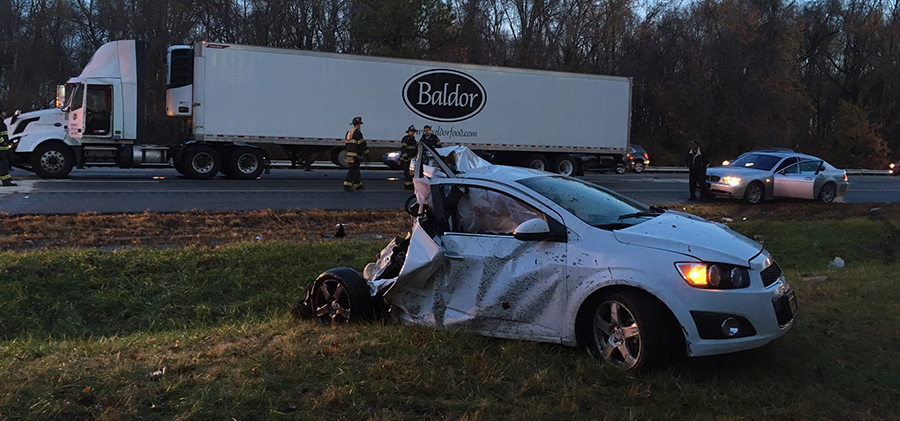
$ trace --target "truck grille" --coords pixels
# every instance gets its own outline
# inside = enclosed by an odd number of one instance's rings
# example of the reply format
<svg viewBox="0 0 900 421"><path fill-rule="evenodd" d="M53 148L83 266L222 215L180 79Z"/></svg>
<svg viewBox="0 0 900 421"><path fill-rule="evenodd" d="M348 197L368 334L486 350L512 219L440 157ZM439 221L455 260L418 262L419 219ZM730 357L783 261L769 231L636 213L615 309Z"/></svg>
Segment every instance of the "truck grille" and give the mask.
<svg viewBox="0 0 900 421"><path fill-rule="evenodd" d="M772 262L772 264L768 267L762 271L760 273L764 286L767 287L774 283L782 275L782 271L776 262Z"/></svg>

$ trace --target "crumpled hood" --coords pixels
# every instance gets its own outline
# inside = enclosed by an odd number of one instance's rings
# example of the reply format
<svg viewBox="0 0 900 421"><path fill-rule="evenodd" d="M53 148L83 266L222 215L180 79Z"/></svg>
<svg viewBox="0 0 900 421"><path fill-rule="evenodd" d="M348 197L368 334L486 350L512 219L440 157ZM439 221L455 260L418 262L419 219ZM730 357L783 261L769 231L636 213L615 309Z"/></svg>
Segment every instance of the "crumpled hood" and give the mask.
<svg viewBox="0 0 900 421"><path fill-rule="evenodd" d="M614 231L616 239L625 244L633 245L685 254L707 262L714 262L748 266L750 260L761 252L763 247L759 244L721 224L714 223L692 215L675 211L666 211L665 213L650 220L625 229Z"/></svg>

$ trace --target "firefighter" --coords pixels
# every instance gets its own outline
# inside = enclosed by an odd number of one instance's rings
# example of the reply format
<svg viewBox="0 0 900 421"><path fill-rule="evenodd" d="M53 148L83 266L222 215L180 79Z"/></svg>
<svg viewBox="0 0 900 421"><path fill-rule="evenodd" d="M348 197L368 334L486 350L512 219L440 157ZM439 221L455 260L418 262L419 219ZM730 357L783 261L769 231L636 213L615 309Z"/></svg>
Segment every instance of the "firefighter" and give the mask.
<svg viewBox="0 0 900 421"><path fill-rule="evenodd" d="M406 136L403 137L401 141L401 147L400 166L404 173L404 189L409 190L413 190L412 172L410 169L410 161L417 156L417 145L415 137L416 129L413 124L408 127Z"/></svg>
<svg viewBox="0 0 900 421"><path fill-rule="evenodd" d="M346 158L349 168L343 186L344 191L352 192L354 188L359 191L365 190L361 181L360 166L361 162L368 154L366 142L361 132L362 118L358 116L353 118L351 124L353 127L347 133L345 137Z"/></svg>
<svg viewBox="0 0 900 421"><path fill-rule="evenodd" d="M15 186L16 184L12 182L12 179L10 174L11 166L11 155L10 151L11 145L4 120L7 116L6 109L0 104L0 185L5 186Z"/></svg>
<svg viewBox="0 0 900 421"><path fill-rule="evenodd" d="M420 142L424 142L427 145L433 148L439 148L443 147L441 141L437 136L433 134L430 125L423 126L423 135L420 140Z"/></svg>

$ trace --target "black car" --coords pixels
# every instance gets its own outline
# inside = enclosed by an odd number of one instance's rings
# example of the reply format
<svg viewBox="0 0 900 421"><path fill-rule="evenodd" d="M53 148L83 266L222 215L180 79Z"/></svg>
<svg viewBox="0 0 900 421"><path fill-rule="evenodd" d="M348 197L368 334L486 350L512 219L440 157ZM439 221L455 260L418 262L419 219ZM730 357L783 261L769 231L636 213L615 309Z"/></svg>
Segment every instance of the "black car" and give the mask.
<svg viewBox="0 0 900 421"><path fill-rule="evenodd" d="M617 167L617 173L624 173L628 168L632 169L635 173L641 173L648 166L650 162L648 154L641 146L632 144L629 148L629 151L623 159L625 165L623 166Z"/></svg>

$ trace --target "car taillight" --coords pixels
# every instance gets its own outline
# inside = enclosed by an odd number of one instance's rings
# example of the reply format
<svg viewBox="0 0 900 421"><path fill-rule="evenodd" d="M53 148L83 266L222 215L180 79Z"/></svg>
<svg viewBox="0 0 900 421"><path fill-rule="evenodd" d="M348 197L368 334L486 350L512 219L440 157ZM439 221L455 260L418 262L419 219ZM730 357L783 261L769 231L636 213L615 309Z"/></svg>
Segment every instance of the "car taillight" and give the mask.
<svg viewBox="0 0 900 421"><path fill-rule="evenodd" d="M631 158L631 154L626 154L626 158Z"/></svg>
<svg viewBox="0 0 900 421"><path fill-rule="evenodd" d="M645 159L649 159L648 155L649 154L645 153L643 154Z"/></svg>
<svg viewBox="0 0 900 421"><path fill-rule="evenodd" d="M843 181L848 181L848 178L846 172L844 174Z"/></svg>

